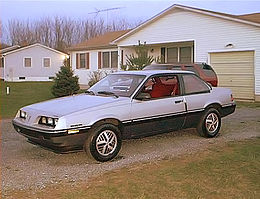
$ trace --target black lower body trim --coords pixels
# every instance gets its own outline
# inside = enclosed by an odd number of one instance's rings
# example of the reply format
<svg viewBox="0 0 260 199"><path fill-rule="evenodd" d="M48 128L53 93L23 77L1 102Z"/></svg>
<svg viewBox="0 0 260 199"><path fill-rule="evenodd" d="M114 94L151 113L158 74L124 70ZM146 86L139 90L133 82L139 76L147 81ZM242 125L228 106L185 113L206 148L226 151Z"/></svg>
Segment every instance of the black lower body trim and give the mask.
<svg viewBox="0 0 260 199"><path fill-rule="evenodd" d="M27 138L29 142L39 145L45 148L50 149L55 152L62 153L66 153L66 152L78 150L82 150L83 146L88 134L89 129L84 130L80 130L79 133L74 134L60 133L44 133L31 130L13 123L13 125L16 131Z"/></svg>
<svg viewBox="0 0 260 199"><path fill-rule="evenodd" d="M236 104L232 104L234 105L223 107L222 106L221 113L221 117L224 117L228 115L233 113L234 111L235 113Z"/></svg>

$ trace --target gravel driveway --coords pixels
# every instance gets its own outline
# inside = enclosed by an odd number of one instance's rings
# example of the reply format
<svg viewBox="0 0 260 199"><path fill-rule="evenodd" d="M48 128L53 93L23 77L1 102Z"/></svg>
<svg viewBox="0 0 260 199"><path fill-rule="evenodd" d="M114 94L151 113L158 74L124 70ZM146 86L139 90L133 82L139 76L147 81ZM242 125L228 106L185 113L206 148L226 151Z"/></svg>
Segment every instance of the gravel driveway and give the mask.
<svg viewBox="0 0 260 199"><path fill-rule="evenodd" d="M113 169L120 168L138 162L145 162L160 159L165 159L173 157L197 152L213 145L217 146L230 141L247 139L260 136L260 109L240 108L234 114L223 119L221 133L217 138L207 139L199 137L194 129L184 130L156 136L139 139L129 140L123 142L121 151L118 157L113 162L99 163L90 163L84 152L80 152L67 154L56 154L52 152L33 145L26 142L26 139L15 132L11 124L11 120L2 120L2 186L3 195L6 195L10 190L37 189L43 189L46 185L64 183L69 183L73 186L79 182Z"/></svg>

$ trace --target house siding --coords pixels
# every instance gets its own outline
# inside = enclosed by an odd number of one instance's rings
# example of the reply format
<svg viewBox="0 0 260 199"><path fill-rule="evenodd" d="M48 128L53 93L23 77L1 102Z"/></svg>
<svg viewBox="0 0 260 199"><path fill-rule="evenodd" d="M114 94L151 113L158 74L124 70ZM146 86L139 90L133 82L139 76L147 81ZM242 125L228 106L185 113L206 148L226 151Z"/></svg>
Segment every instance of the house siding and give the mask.
<svg viewBox="0 0 260 199"><path fill-rule="evenodd" d="M34 46L29 48L23 49L19 51L8 54L5 57L5 71L4 75L5 81L50 81L49 77L54 77L55 75L63 64L65 54L58 53L40 46ZM28 57L32 58L32 63L31 67L24 67L24 57ZM43 57L47 57L51 59L51 67L43 67ZM20 80L19 77L25 77L25 80Z"/></svg>
<svg viewBox="0 0 260 199"><path fill-rule="evenodd" d="M71 58L71 63L72 69L74 72L79 78L79 84L88 84L90 76L89 78L89 74L90 75L92 71L96 71L99 70L98 67L98 52L117 51L118 51L118 48L112 48L110 49L93 50L85 51L75 51L71 52L70 56ZM76 66L76 54L79 53L89 53L89 58L90 62L89 65L89 69L81 68L82 69L77 69ZM108 73L115 69L102 69L107 71L107 73Z"/></svg>
<svg viewBox="0 0 260 199"><path fill-rule="evenodd" d="M209 63L208 56L209 58L209 52L215 51L228 50L224 47L231 42L235 47L231 50L246 49L251 49L255 51L255 93L260 96L260 28L256 26L241 23L198 13L187 11L177 8L173 12L160 18L152 23L142 28L135 33L118 42L117 45L121 48L138 44L138 40L147 44L157 44L177 42L188 41L194 41L194 62L205 62Z"/></svg>

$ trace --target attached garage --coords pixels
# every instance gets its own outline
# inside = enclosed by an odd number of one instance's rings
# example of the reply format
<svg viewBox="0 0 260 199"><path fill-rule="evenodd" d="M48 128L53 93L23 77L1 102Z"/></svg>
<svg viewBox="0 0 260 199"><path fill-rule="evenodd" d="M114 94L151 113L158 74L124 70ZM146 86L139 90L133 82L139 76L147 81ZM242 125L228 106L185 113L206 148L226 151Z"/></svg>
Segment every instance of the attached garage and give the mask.
<svg viewBox="0 0 260 199"><path fill-rule="evenodd" d="M210 53L210 63L216 72L218 77L219 84L218 85L222 87L226 87L231 89L235 98L243 100L255 100L255 94L254 63L254 51L234 51L232 52L220 52Z"/></svg>

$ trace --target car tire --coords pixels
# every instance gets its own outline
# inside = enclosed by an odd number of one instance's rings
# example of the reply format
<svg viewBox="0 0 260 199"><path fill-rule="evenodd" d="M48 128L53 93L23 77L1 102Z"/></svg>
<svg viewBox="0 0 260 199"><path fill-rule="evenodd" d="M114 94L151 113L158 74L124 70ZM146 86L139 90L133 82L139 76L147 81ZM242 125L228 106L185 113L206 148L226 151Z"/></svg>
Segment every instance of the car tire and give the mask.
<svg viewBox="0 0 260 199"><path fill-rule="evenodd" d="M201 118L201 119L197 127L197 130L199 134L203 137L211 138L217 136L219 132L221 125L221 117L218 111L214 108L210 108L206 110Z"/></svg>
<svg viewBox="0 0 260 199"><path fill-rule="evenodd" d="M104 162L111 160L116 157L116 156L119 152L121 148L121 142L122 144L120 130L115 125L111 124L103 124L91 130L89 135L85 142L84 147L85 152L87 153L88 157L93 158L97 161Z"/></svg>

